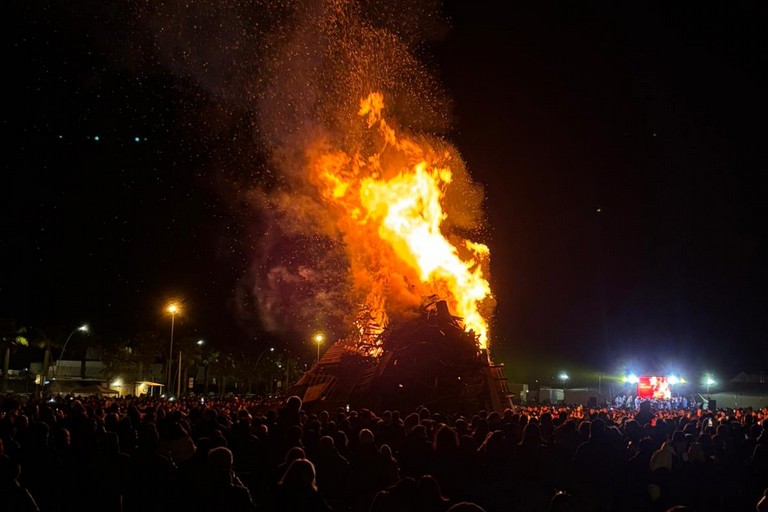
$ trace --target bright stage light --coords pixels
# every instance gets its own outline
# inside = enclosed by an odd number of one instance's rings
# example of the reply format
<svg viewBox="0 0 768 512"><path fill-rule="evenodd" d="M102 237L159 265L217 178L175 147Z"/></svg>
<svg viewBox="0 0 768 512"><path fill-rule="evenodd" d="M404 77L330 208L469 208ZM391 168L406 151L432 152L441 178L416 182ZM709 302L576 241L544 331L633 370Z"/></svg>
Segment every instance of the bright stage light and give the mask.
<svg viewBox="0 0 768 512"><path fill-rule="evenodd" d="M639 381L638 377L636 375L632 374L631 374L627 377L627 381L632 384L637 384Z"/></svg>
<svg viewBox="0 0 768 512"><path fill-rule="evenodd" d="M676 376L672 375L667 377L667 380L670 385L675 385L680 383L681 382L679 378Z"/></svg>

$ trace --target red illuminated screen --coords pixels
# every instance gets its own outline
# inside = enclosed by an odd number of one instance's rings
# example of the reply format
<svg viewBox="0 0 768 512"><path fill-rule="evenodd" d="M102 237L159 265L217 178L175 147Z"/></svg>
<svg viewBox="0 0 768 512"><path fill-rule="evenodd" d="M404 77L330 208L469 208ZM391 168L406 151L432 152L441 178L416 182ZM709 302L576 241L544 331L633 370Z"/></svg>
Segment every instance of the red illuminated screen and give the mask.
<svg viewBox="0 0 768 512"><path fill-rule="evenodd" d="M666 377L646 376L638 377L637 395L641 398L646 398L665 399L671 397L671 391L669 383Z"/></svg>

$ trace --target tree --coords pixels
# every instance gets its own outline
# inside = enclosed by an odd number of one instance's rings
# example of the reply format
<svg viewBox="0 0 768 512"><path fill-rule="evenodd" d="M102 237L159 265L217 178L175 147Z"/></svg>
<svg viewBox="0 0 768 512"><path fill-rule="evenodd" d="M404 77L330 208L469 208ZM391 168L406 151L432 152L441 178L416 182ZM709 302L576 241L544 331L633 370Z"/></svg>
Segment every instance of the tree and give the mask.
<svg viewBox="0 0 768 512"><path fill-rule="evenodd" d="M113 381L115 377L126 376L135 376L139 366L139 362L129 341L121 336L109 336L98 339L97 348L100 353L100 359L104 365L104 376L108 382Z"/></svg>
<svg viewBox="0 0 768 512"><path fill-rule="evenodd" d="M131 343L131 353L138 365L138 374L137 376L139 380L145 380L145 371L148 366L164 356L164 342L160 340L160 335L154 331L143 331L134 337Z"/></svg>
<svg viewBox="0 0 768 512"><path fill-rule="evenodd" d="M226 383L228 379L232 378L234 374L235 358L231 351L219 351L216 358L209 361L210 367L210 374L216 378L216 383L219 394L226 394Z"/></svg>
<svg viewBox="0 0 768 512"><path fill-rule="evenodd" d="M6 392L8 387L8 375L10 363L10 352L18 347L28 347L29 343L25 336L26 332L26 328L17 326L15 320L8 318L0 318L0 349L3 355L2 380L0 383L0 392Z"/></svg>
<svg viewBox="0 0 768 512"><path fill-rule="evenodd" d="M219 364L219 360L221 356L221 352L213 349L207 346L204 346L201 352L201 364L204 365L204 379L203 390L204 394L208 395L210 377L209 376L211 366L215 367Z"/></svg>

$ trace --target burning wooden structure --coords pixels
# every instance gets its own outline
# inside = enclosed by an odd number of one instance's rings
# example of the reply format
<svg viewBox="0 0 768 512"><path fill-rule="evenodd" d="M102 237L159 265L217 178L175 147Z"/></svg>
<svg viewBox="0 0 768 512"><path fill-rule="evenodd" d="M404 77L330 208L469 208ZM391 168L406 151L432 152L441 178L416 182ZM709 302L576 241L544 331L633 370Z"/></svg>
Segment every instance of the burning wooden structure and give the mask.
<svg viewBox="0 0 768 512"><path fill-rule="evenodd" d="M334 410L339 407L384 409L410 411L421 405L440 411L454 411L501 410L508 405L509 390L502 366L493 364L486 349L479 349L474 331L464 331L460 318L450 315L446 301L433 301L424 306L419 317L407 322L382 328L372 325L373 334L363 331L362 336L339 340L328 349L323 356L290 390L290 394L302 397L306 408L310 410Z"/></svg>

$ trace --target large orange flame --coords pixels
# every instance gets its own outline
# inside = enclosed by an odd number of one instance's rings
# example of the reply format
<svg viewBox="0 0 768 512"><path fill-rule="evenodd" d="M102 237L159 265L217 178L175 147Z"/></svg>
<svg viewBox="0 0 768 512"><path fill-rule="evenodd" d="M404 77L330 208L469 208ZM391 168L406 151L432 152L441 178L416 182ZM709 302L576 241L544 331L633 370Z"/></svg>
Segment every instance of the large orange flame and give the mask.
<svg viewBox="0 0 768 512"><path fill-rule="evenodd" d="M437 295L447 301L450 309L462 318L467 331L472 330L476 335L479 348L488 348L488 322L480 312L479 305L490 296L490 285L482 273L489 256L488 246L463 239L457 247L445 237L440 227L446 218L441 202L452 179L448 155L437 152L427 144L421 144L414 138L399 136L383 117L384 101L382 93L372 93L361 101L359 113L373 132L373 142L362 147L376 147L350 154L344 151L324 149L310 156L310 165L322 198L338 211L342 232L355 236L356 242L394 252L401 269L370 269L371 273L389 271L405 277L415 275L420 282L419 291ZM381 286L372 286L367 290L366 305L376 320L386 318L387 306Z"/></svg>

